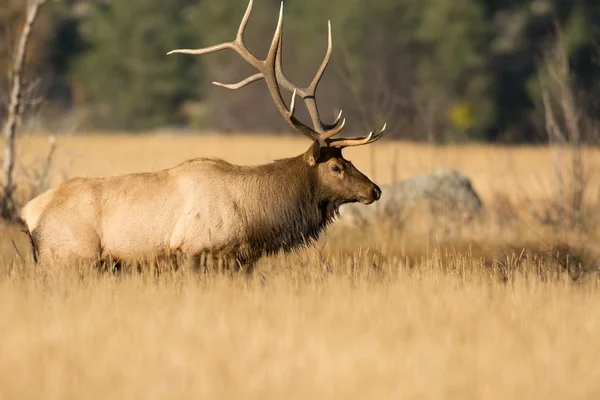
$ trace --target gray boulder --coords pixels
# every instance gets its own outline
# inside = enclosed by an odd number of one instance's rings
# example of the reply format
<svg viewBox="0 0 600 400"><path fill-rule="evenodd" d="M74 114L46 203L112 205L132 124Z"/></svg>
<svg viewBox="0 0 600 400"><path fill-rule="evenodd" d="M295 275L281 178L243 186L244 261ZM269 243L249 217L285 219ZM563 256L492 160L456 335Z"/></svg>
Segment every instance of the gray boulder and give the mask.
<svg viewBox="0 0 600 400"><path fill-rule="evenodd" d="M451 169L441 169L426 175L407 179L398 183L382 187L382 196L379 201L368 207L358 204L351 204L343 206L340 211L342 221L354 225L361 226L375 222L384 222L397 227L404 227L412 223L430 231L438 227L443 226L467 223L483 214L483 206L469 179L458 171Z"/></svg>

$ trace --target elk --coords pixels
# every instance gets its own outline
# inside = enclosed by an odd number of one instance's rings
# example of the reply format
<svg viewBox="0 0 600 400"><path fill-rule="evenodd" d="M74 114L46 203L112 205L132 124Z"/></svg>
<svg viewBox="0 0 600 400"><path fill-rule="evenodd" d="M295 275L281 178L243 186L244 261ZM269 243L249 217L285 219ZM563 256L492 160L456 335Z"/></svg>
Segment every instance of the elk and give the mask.
<svg viewBox="0 0 600 400"><path fill-rule="evenodd" d="M79 262L145 260L182 254L198 268L201 259L223 260L249 272L259 258L282 250L287 252L313 243L336 217L340 206L347 203L358 202L368 205L381 198L381 189L342 156L342 148L373 143L384 135L385 127L377 133L371 132L366 137L350 138L336 137L346 125L340 114L331 125L321 121L317 107L315 93L330 60L332 49L331 23L328 30L328 46L326 55L311 84L306 89L295 86L284 74L281 61L283 13L283 2L276 30L265 59L260 60L248 50L244 43L244 32L254 4L250 0L234 41L196 50L174 50L168 53L200 55L227 49L232 49L259 72L236 84L212 83L230 89L238 89L263 79L279 112L292 127L313 141L306 152L295 157L257 166L238 166L219 159L192 159L170 169L149 173L142 173L100 178L77 178L66 181L29 202L21 212L40 262L57 266ZM296 97L303 99L312 120L312 129L295 117ZM293 93L289 107L282 98L281 87Z"/></svg>

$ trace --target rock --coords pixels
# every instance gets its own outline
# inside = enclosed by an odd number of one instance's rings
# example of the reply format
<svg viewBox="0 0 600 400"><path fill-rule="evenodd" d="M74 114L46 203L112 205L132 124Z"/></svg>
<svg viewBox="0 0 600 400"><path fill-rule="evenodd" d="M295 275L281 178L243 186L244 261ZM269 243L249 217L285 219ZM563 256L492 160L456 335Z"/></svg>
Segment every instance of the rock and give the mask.
<svg viewBox="0 0 600 400"><path fill-rule="evenodd" d="M342 207L340 211L342 221L354 225L363 226L368 223L385 221L397 227L404 227L411 221L418 222L421 227L429 230L448 222L452 224L468 222L483 214L483 206L469 179L458 171L450 169L441 169L426 175L408 179L392 185L382 186L382 198L376 203L368 207L358 204L350 204Z"/></svg>

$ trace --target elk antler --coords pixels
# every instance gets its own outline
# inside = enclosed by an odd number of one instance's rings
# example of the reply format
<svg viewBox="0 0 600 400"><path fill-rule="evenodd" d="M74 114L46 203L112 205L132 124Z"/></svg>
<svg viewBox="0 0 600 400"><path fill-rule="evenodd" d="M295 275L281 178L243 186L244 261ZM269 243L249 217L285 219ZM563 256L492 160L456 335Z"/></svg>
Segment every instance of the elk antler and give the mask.
<svg viewBox="0 0 600 400"><path fill-rule="evenodd" d="M331 147L345 148L346 147L358 146L368 144L375 142L381 138L384 134L388 124L384 124L383 128L377 133L375 135L373 130L367 136L360 138L336 138L327 140L327 145Z"/></svg>
<svg viewBox="0 0 600 400"><path fill-rule="evenodd" d="M345 119L342 120L342 111L332 124L324 124L320 118L316 102L316 90L329 63L332 51L331 23L328 23L328 46L326 56L311 83L307 88L299 88L290 81L283 72L282 59L283 1L281 5L277 27L266 58L261 60L251 53L244 43L244 33L252 11L253 0L250 0L246 11L239 27L235 40L200 49L181 49L170 51L168 55L177 53L181 54L202 55L228 49L234 50L248 63L258 70L259 72L237 83L229 84L214 82L212 84L234 90L242 88L252 83L264 79L277 108L286 121L298 131L323 145L340 148L371 143L381 138L386 126L374 136L372 131L368 136L360 138L332 138L341 132L345 125ZM300 96L304 101L312 120L313 128L307 126L295 117L295 104L296 96ZM289 109L284 100L280 90L280 86L293 93Z"/></svg>

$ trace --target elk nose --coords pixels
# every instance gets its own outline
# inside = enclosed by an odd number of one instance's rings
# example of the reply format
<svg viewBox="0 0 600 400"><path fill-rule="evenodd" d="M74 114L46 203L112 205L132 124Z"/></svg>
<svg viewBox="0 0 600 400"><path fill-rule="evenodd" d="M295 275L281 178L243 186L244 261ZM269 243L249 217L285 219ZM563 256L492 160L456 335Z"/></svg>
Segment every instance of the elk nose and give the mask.
<svg viewBox="0 0 600 400"><path fill-rule="evenodd" d="M372 197L375 201L380 199L381 195L381 189L377 186L375 186L372 191Z"/></svg>

